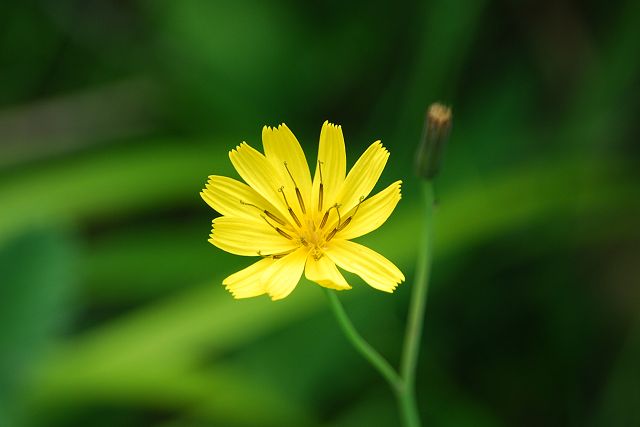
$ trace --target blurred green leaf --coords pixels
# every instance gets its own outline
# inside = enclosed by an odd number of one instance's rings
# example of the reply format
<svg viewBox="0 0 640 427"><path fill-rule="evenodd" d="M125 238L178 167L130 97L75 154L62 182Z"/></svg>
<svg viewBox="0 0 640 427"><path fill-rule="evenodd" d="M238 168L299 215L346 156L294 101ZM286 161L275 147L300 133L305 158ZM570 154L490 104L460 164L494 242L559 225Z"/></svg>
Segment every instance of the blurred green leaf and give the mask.
<svg viewBox="0 0 640 427"><path fill-rule="evenodd" d="M130 149L115 149L81 159L71 160L6 176L0 184L0 204L3 208L3 214L0 218L0 243L14 233L31 226L41 224L57 224L72 221L82 221L88 218L112 218L137 211L184 202L199 201L199 192L211 171L222 173L230 169L226 156L218 150L213 153L202 147L189 142L169 144L161 141L149 141L147 146L137 146Z"/></svg>
<svg viewBox="0 0 640 427"><path fill-rule="evenodd" d="M0 425L18 425L25 409L22 399L27 384L32 376L32 365L44 357L71 314L70 305L70 297L77 278L76 249L73 239L61 232L48 230L26 231L0 248L0 277L2 281L0 288L0 352Z"/></svg>

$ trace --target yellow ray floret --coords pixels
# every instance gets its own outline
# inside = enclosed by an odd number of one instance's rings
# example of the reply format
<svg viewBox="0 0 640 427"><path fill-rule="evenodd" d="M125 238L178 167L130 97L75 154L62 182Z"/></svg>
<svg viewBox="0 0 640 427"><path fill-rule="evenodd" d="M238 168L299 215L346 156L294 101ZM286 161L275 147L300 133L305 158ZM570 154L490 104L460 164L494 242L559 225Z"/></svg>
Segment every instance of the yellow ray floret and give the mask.
<svg viewBox="0 0 640 427"><path fill-rule="evenodd" d="M287 126L264 127L262 134L264 155L244 142L229 153L230 160L244 182L221 176L210 176L207 184L200 194L203 200L222 215L214 220L209 241L218 248L237 255L261 257L258 261L225 279L223 283L236 299L268 294L273 300L285 298L294 290L304 272L307 279L322 286L337 290L352 289L337 267L357 275L375 289L391 293L406 278L392 262L373 250L351 241L380 227L392 213L401 198L401 181L395 182L374 196L367 198L379 179L390 154L379 141L373 142L347 174L344 137L340 126L325 122L321 130L318 154L313 179L304 153L297 139Z"/></svg>

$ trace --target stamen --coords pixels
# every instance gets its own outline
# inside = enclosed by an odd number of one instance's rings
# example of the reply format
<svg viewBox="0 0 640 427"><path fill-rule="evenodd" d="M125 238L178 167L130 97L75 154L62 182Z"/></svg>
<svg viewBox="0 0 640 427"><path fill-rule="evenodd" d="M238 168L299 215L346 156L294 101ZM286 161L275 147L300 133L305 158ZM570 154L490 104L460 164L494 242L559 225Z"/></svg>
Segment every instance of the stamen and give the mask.
<svg viewBox="0 0 640 427"><path fill-rule="evenodd" d="M351 222L352 218L350 215L345 221L345 222L337 227L338 231L340 231L347 227L347 225Z"/></svg>
<svg viewBox="0 0 640 427"><path fill-rule="evenodd" d="M261 216L265 221L269 225L277 232L284 237L290 240L293 240L293 237L288 234L278 227L277 227L270 223L264 215L261 215Z"/></svg>
<svg viewBox="0 0 640 427"><path fill-rule="evenodd" d="M291 253L293 251L282 252L284 253L270 254L262 254L261 250L258 250L257 252L258 256L260 256L264 258L278 259L282 258L287 255Z"/></svg>
<svg viewBox="0 0 640 427"><path fill-rule="evenodd" d="M359 210L359 206L361 205L365 198L364 196L361 196L353 214L348 217L343 224L337 227L338 231L340 231L347 227L347 226L355 216Z"/></svg>
<svg viewBox="0 0 640 427"><path fill-rule="evenodd" d="M319 190L318 211L322 211L323 203L323 188L324 190L323 182L322 171L321 167L323 163L322 161L318 160L318 166L320 178Z"/></svg>
<svg viewBox="0 0 640 427"><path fill-rule="evenodd" d="M329 213L331 208L325 212L325 213L320 224L320 228L323 228L326 223L328 219Z"/></svg>
<svg viewBox="0 0 640 427"><path fill-rule="evenodd" d="M323 228L327 221L329 216L330 211L334 208L338 209L339 204L336 204L328 209L325 213L322 219L320 226L320 228ZM339 212L338 210L338 215L340 219L340 216Z"/></svg>
<svg viewBox="0 0 640 427"><path fill-rule="evenodd" d="M284 161L284 165L287 172L291 179L294 184L295 187L297 187L297 185L288 167L288 165L286 161Z"/></svg>
<svg viewBox="0 0 640 427"><path fill-rule="evenodd" d="M251 206L257 209L262 211L262 208L259 207L253 204L246 202L242 200L239 200L240 204L242 205L246 205Z"/></svg>
<svg viewBox="0 0 640 427"><path fill-rule="evenodd" d="M273 214L266 210L262 211L270 218L275 221L279 223L281 225L286 225L286 223L282 220Z"/></svg>
<svg viewBox="0 0 640 427"><path fill-rule="evenodd" d="M300 191L298 187L296 187L295 190L298 200L300 206L303 214L306 214L306 210L305 207Z"/></svg>
<svg viewBox="0 0 640 427"><path fill-rule="evenodd" d="M238 201L243 205L246 205L251 206L261 211L270 218L275 221L281 225L286 225L286 223L275 215L265 209L263 209L253 204L245 202L242 200Z"/></svg>
<svg viewBox="0 0 640 427"><path fill-rule="evenodd" d="M288 211L291 216L299 227L301 227L301 223L290 206L284 192L284 186L283 186L278 189L278 191L282 193L286 206L287 204Z"/></svg>
<svg viewBox="0 0 640 427"><path fill-rule="evenodd" d="M288 167L288 165L286 161L285 160L284 165L286 170L292 181L294 185L297 198L303 214L306 214L306 209L299 188Z"/></svg>
<svg viewBox="0 0 640 427"><path fill-rule="evenodd" d="M286 238L290 240L293 240L293 238L288 234L279 228L277 226L275 230L281 235Z"/></svg>
<svg viewBox="0 0 640 427"><path fill-rule="evenodd" d="M326 239L327 242L331 240L334 237L338 230L337 228L334 228L329 234Z"/></svg>

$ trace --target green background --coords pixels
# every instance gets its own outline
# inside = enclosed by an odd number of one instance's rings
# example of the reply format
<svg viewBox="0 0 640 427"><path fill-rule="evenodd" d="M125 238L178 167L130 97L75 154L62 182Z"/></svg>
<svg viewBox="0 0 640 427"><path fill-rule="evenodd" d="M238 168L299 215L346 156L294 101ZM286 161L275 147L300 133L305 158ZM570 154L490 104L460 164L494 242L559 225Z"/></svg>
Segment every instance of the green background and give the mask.
<svg viewBox="0 0 640 427"><path fill-rule="evenodd" d="M354 352L337 327L321 289L303 280L291 296L276 304L265 298L237 301L221 287L222 279L250 261L221 251L206 242L215 214L197 195L210 174L235 176L226 153L243 140L259 148L261 126L287 122L313 163L321 124L327 119L344 126L349 166L373 140L381 139L392 154L377 189L402 178L403 199L386 225L360 241L388 256L408 277L392 296L378 292L350 275L354 290L339 295L358 328L395 366L398 362L422 216L412 165L426 107L436 100L453 106L454 123L441 174L436 178L435 255L417 383L421 415L426 426L640 426L640 202L638 156L640 72L640 5L634 0L616 2L431 0L386 2L112 1L26 1L0 3L0 426L397 426L396 403L382 378Z"/></svg>

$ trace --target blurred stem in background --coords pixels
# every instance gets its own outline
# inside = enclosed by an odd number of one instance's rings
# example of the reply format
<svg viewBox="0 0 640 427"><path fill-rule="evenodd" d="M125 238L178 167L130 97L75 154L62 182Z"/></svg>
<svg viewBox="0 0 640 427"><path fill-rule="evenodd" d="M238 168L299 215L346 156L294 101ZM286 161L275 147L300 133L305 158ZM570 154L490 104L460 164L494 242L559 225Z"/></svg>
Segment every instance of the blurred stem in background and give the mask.
<svg viewBox="0 0 640 427"><path fill-rule="evenodd" d="M416 399L415 386L416 369L422 334L432 259L434 193L432 180L439 170L444 150L451 128L451 110L435 102L429 108L426 115L424 129L416 158L416 170L418 177L424 179L422 186L424 213L421 239L416 263L415 280L410 303L400 369L399 374L381 354L370 345L356 330L335 293L329 289L325 289L335 315L345 335L360 354L386 379L397 398L403 423L407 427L419 427L421 423Z"/></svg>
<svg viewBox="0 0 640 427"><path fill-rule="evenodd" d="M420 345L424 315L431 269L433 229L432 218L434 198L432 184L430 180L422 184L425 216L417 261L416 260L415 280L410 305L400 371L403 379L403 390L399 397L405 424L409 426L416 426L420 425L415 393L415 380L418 356Z"/></svg>

